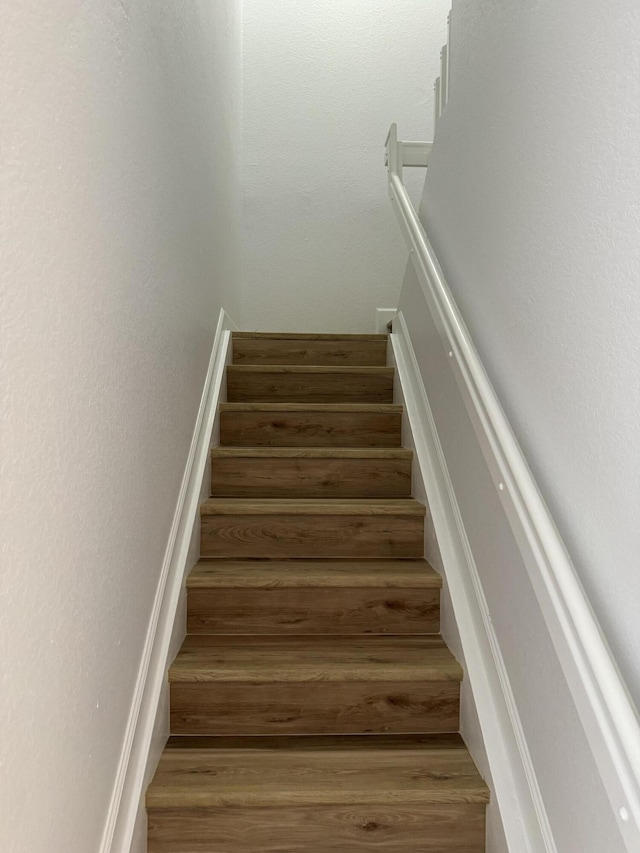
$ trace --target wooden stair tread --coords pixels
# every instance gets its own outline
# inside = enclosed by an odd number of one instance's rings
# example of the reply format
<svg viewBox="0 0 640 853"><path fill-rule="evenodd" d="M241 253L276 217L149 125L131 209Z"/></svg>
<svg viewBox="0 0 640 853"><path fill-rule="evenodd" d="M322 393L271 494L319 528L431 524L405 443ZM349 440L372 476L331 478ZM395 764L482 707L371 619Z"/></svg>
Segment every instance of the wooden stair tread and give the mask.
<svg viewBox="0 0 640 853"><path fill-rule="evenodd" d="M288 402L228 402L220 403L220 412L291 412L358 413L402 414L403 406L398 404L364 403L320 403L316 402L302 403Z"/></svg>
<svg viewBox="0 0 640 853"><path fill-rule="evenodd" d="M255 373L270 374L306 374L361 375L366 376L377 375L393 377L395 371L394 367L378 366L363 366L355 365L351 366L337 365L299 365L295 364L247 365L230 364L226 370L231 374Z"/></svg>
<svg viewBox="0 0 640 853"><path fill-rule="evenodd" d="M386 365L389 335L268 332L233 332L232 361L226 368L228 402L220 403L220 446L211 449L211 495L201 506L201 558L187 577L187 636L169 670L170 737L147 793L149 851L155 853L232 853L279 851L290 853L427 850L433 853L484 853L485 807L490 795L459 733L462 669L439 634L441 578L423 557L425 505L410 497L413 452L401 446L403 406L393 403L395 369Z"/></svg>
<svg viewBox="0 0 640 853"><path fill-rule="evenodd" d="M410 636L278 636L188 635L169 671L169 682L250 682L254 683L318 681L360 682L407 681L461 681L462 669L439 635Z"/></svg>
<svg viewBox="0 0 640 853"><path fill-rule="evenodd" d="M489 792L459 736L355 735L314 737L179 738L164 751L154 778L147 792L146 805L150 808L210 808L214 807L327 805L334 804L422 804L439 803L484 804L489 801Z"/></svg>
<svg viewBox="0 0 640 853"><path fill-rule="evenodd" d="M274 498L253 499L237 498L209 498L200 507L201 515L315 515L410 516L425 516L427 507L412 498L384 499L351 499L347 498L321 499L306 498L297 500Z"/></svg>
<svg viewBox="0 0 640 853"><path fill-rule="evenodd" d="M307 333L271 332L238 332L234 331L231 336L235 339L294 340L299 341L309 340L310 341L341 341L345 340L362 341L386 341L389 335L383 334L329 334Z"/></svg>
<svg viewBox="0 0 640 853"><path fill-rule="evenodd" d="M439 589L442 585L442 577L424 560L253 560L245 561L217 560L200 560L186 579L188 589L207 588L269 588L278 587L409 588Z"/></svg>
<svg viewBox="0 0 640 853"><path fill-rule="evenodd" d="M211 454L212 458L297 458L378 459L411 459L413 455L411 450L403 448L378 448L356 447L352 448L316 447L225 447L220 446L212 449Z"/></svg>
<svg viewBox="0 0 640 853"><path fill-rule="evenodd" d="M386 366L387 358L387 337L358 336L308 335L290 335L275 333L266 335L234 336L232 344L232 364L257 365L283 365L287 364L316 366L325 365Z"/></svg>

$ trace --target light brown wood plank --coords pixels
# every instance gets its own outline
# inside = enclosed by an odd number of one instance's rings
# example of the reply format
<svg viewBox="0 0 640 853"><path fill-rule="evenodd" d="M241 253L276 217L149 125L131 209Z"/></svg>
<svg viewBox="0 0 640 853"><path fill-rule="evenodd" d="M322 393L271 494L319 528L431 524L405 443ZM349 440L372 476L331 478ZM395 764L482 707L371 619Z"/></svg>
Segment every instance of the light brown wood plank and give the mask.
<svg viewBox="0 0 640 853"><path fill-rule="evenodd" d="M399 406L377 406L373 404L345 404L341 405L321 404L252 404L228 403L222 405L220 411L220 443L224 446L290 446L363 447L398 447L401 442L401 430L402 410Z"/></svg>
<svg viewBox="0 0 640 853"><path fill-rule="evenodd" d="M353 735L265 737L171 737L162 757L147 795L149 806L185 807L309 805L343 804L348 793L353 804L421 803L487 803L488 791L459 734L420 734L384 735Z"/></svg>
<svg viewBox="0 0 640 853"><path fill-rule="evenodd" d="M363 637L297 636L293 637L211 636L188 636L169 673L171 688L171 732L177 734L285 734L323 732L408 732L422 729L432 732L457 730L460 667L439 637Z"/></svg>
<svg viewBox="0 0 640 853"><path fill-rule="evenodd" d="M359 376L363 377L378 376L394 376L394 368L385 366L347 366L287 365L228 365L229 371L235 375L246 375L270 377L276 375L294 375L314 378L319 375L345 378Z"/></svg>
<svg viewBox="0 0 640 853"><path fill-rule="evenodd" d="M187 631L191 634L360 634L435 634L439 629L439 590L407 589L386 589L312 588L307 586L299 588L276 588L256 589L236 588L205 590L201 589L189 590L187 604Z"/></svg>
<svg viewBox="0 0 640 853"><path fill-rule="evenodd" d="M403 448L367 448L285 447L272 448L258 447L242 447L238 448L216 447L211 450L211 459L269 459L340 459L367 460L384 459L411 460L413 455L411 450Z"/></svg>
<svg viewBox="0 0 640 853"><path fill-rule="evenodd" d="M233 363L238 364L288 364L386 366L387 339L355 336L324 338L307 336L303 337L282 335L256 336L252 337L233 335Z"/></svg>
<svg viewBox="0 0 640 853"><path fill-rule="evenodd" d="M352 334L344 333L303 333L281 332L262 332L234 331L231 336L235 340L281 340L283 339L301 341L340 341L344 340L365 341L385 341L389 338L387 334L364 334L356 333Z"/></svg>
<svg viewBox="0 0 640 853"><path fill-rule="evenodd" d="M414 806L382 804L377 806L357 806L345 805L271 808L207 809L152 809L149 813L149 853L347 853L375 853L484 853L485 807L481 805L433 804Z"/></svg>
<svg viewBox="0 0 640 853"><path fill-rule="evenodd" d="M200 560L187 577L188 589L245 588L295 588L307 586L314 588L348 588L441 589L443 578L424 560L371 560Z"/></svg>
<svg viewBox="0 0 640 853"><path fill-rule="evenodd" d="M344 414L402 414L403 406L396 404L350 403L318 403L314 402L304 403L260 402L221 402L219 406L221 412L241 413L246 412L294 412L303 413L308 412Z"/></svg>
<svg viewBox="0 0 640 853"><path fill-rule="evenodd" d="M406 681L398 680L378 682L325 682L321 681L260 683L248 684L237 682L173 682L170 688L170 731L175 734L270 734L412 732L419 730L434 732L454 732L459 728L459 681Z"/></svg>
<svg viewBox="0 0 640 853"><path fill-rule="evenodd" d="M394 369L385 367L322 367L293 365L289 366L257 366L229 365L227 369L227 397L230 402L273 401L306 402L347 402L392 403Z"/></svg>
<svg viewBox="0 0 640 853"><path fill-rule="evenodd" d="M294 500L274 499L209 499L200 506L201 516L214 515L266 515L270 516L307 515L325 516L329 515L358 516L411 516L424 517L426 510L424 505L413 499L321 499Z"/></svg>
<svg viewBox="0 0 640 853"><path fill-rule="evenodd" d="M201 554L206 557L239 558L329 558L371 557L420 558L424 552L424 516L412 514L399 515L355 514L241 514L237 513L204 514L201 520Z"/></svg>
<svg viewBox="0 0 640 853"><path fill-rule="evenodd" d="M439 629L441 577L423 561L302 561L201 561L188 576L187 627L189 633L280 634L436 633Z"/></svg>
<svg viewBox="0 0 640 853"><path fill-rule="evenodd" d="M169 671L169 682L193 682L200 684L219 681L252 683L330 681L338 682L415 680L420 681L460 681L463 673L460 666L439 636L339 637L325 636L267 637L191 635L186 637L179 653Z"/></svg>
<svg viewBox="0 0 640 853"><path fill-rule="evenodd" d="M396 448L385 450L377 449L277 448L217 448L212 451L211 494L215 496L260 497L401 497L411 495L411 451Z"/></svg>

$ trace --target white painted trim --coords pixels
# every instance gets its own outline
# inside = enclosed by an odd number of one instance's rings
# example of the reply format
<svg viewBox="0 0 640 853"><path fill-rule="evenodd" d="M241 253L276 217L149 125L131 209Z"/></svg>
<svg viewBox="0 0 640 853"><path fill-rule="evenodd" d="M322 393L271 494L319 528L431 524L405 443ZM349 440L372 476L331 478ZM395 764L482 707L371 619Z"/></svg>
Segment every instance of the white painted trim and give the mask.
<svg viewBox="0 0 640 853"><path fill-rule="evenodd" d="M450 363L503 506L522 555L553 643L596 762L616 820L628 851L637 853L640 848L640 724L638 714L569 556L498 400L420 221L402 181L401 164L391 148L397 140L397 127L392 125L388 137L389 191L420 285L444 346L450 355Z"/></svg>
<svg viewBox="0 0 640 853"><path fill-rule="evenodd" d="M506 669L492 623L476 566L466 534L429 403L403 316L400 312L393 322L391 341L398 378L405 400L407 417L415 445L415 460L421 471L462 644L468 677L471 685L484 738L496 796L510 849L519 853L556 853L556 849Z"/></svg>
<svg viewBox="0 0 640 853"><path fill-rule="evenodd" d="M452 10L450 10L447 17L447 45L446 68L446 80L445 103L448 103L450 90L450 80L451 58L451 33L452 25L451 27Z"/></svg>
<svg viewBox="0 0 640 853"><path fill-rule="evenodd" d="M448 46L446 43L441 50L441 73L440 77L441 81L441 110L443 110L446 106L448 98L448 72L449 68L448 59Z"/></svg>
<svg viewBox="0 0 640 853"><path fill-rule="evenodd" d="M388 334L388 326L397 314L397 308L376 308L376 333Z"/></svg>
<svg viewBox="0 0 640 853"><path fill-rule="evenodd" d="M208 462L210 443L224 379L232 328L236 328L226 313L221 310L216 330L199 409L166 549L126 730L116 778L99 853L126 853L130 848L145 783L156 718L165 682L174 623L186 572L189 567L189 555L193 525L197 520L201 488Z"/></svg>
<svg viewBox="0 0 640 853"><path fill-rule="evenodd" d="M429 157L432 147L432 143L425 142L407 141L401 141L402 149L402 163L404 167L427 167Z"/></svg>
<svg viewBox="0 0 640 853"><path fill-rule="evenodd" d="M435 119L435 123L436 125L442 113L442 91L441 78L442 77L438 76L435 81L434 85L435 95L434 105Z"/></svg>

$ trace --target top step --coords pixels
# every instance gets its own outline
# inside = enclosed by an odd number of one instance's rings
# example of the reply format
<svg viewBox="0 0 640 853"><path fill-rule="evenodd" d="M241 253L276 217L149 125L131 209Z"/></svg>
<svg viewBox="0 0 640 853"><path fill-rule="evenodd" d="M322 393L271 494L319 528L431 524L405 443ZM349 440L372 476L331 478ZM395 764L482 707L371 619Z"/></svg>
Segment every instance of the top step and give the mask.
<svg viewBox="0 0 640 853"><path fill-rule="evenodd" d="M233 363L243 365L264 365L275 364L353 366L382 366L386 365L387 335L359 335L267 333L234 332L232 336L233 340Z"/></svg>

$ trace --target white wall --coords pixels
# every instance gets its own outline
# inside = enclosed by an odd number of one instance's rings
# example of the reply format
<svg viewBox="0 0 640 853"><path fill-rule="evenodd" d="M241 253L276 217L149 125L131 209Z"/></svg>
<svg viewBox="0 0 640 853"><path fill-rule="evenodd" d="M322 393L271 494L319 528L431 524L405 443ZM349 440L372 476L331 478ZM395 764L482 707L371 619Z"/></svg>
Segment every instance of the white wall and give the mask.
<svg viewBox="0 0 640 853"><path fill-rule="evenodd" d="M564 539L633 695L640 701L640 624L638 620L640 532L640 292L637 287L640 270L640 64L637 47L640 31L640 10L634 0L574 3L453 0L450 99L439 125L420 211L448 281L507 414ZM447 460L509 674L559 853L617 853L623 847L525 571L413 272L408 270L400 302L417 351Z"/></svg>
<svg viewBox="0 0 640 853"><path fill-rule="evenodd" d="M620 853L624 850L584 734L542 616L523 561L474 432L448 358L412 267L407 271L399 303L409 329L466 532L480 579L543 799L556 840L557 853ZM483 754L477 750L477 733L470 718L471 698L467 689L462 719L465 734L477 760ZM443 610L443 631L449 643L453 632L446 620L448 609ZM460 658L459 646L451 644ZM512 804L497 803L502 809ZM497 757L489 754L489 762Z"/></svg>
<svg viewBox="0 0 640 853"><path fill-rule="evenodd" d="M461 685L460 706L460 731L479 771L492 793L486 812L486 853L509 853L499 806L496 797L482 729L479 720L460 634L460 628L456 619L446 570L443 562L427 492L426 472L420 468L417 444L409 417L405 414L402 424L402 445L414 452L412 471L412 495L428 507L425 522L425 557L433 568L441 575L443 582L440 598L440 632L447 645L463 668L465 675ZM407 412L406 398L397 369L394 380L394 403L402 405ZM416 317L423 321L425 303L419 299L414 307ZM409 284L408 278L401 297L406 309ZM394 350L390 343L388 363L396 366Z"/></svg>
<svg viewBox="0 0 640 853"><path fill-rule="evenodd" d="M243 261L244 316L247 329L334 332L374 332L376 307L395 307L404 267L404 256L387 197L383 144L390 122L398 121L403 138L432 138L433 82L439 67L440 48L446 40L446 17L450 0L314 0L302 4L297 0L244 0L243 121L243 182L244 216ZM419 196L425 173L418 169L413 182Z"/></svg>
<svg viewBox="0 0 640 853"><path fill-rule="evenodd" d="M0 848L5 853L87 853L98 849L112 789L147 626L189 446L220 305L238 319L239 234L240 24L237 2L104 0L98 2L3 2L2 113L1 363L2 585L0 726L2 730Z"/></svg>
<svg viewBox="0 0 640 853"><path fill-rule="evenodd" d="M636 700L640 702L640 573L637 566L640 553L640 243L640 8L635 0L565 4L545 0L534 5L457 0L453 18L453 58L450 101L438 129L438 141L428 178L424 212L432 241L481 354Z"/></svg>

